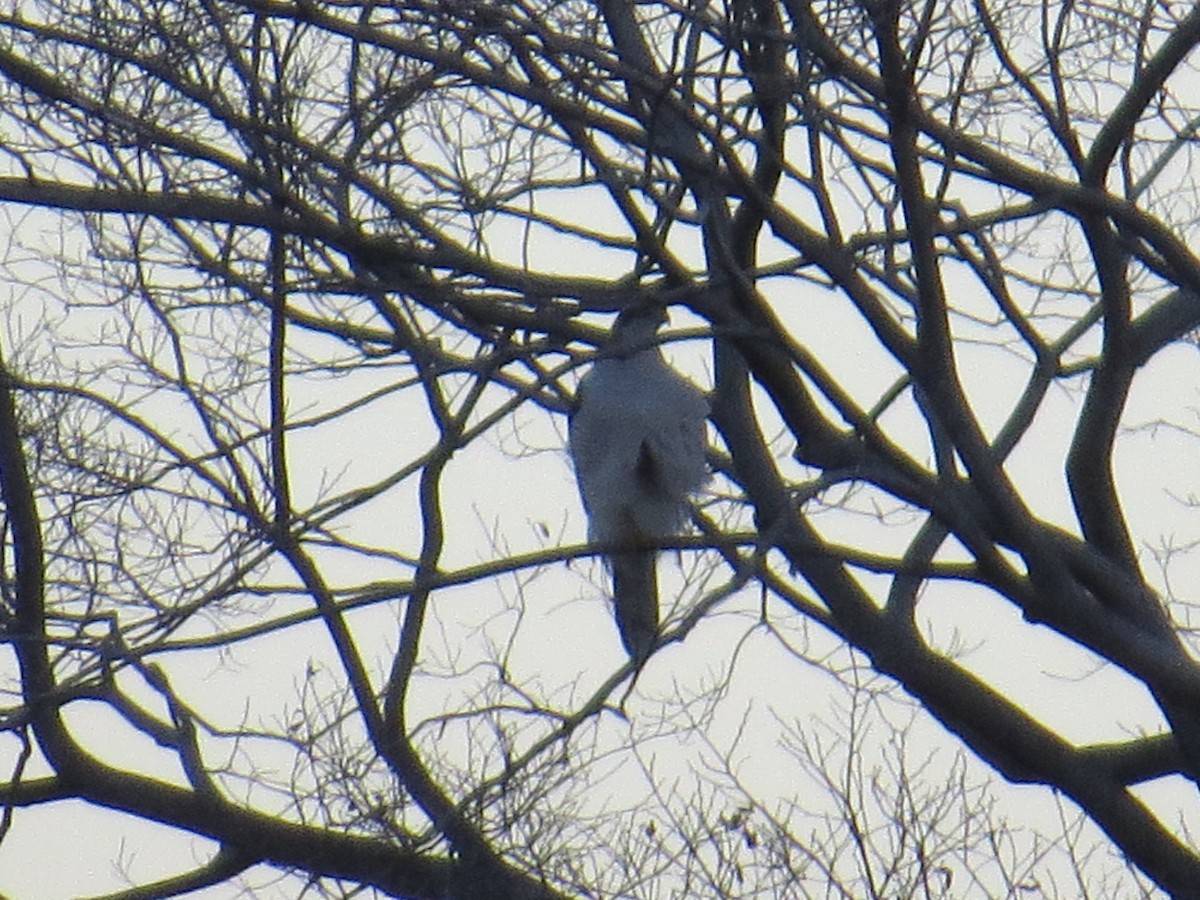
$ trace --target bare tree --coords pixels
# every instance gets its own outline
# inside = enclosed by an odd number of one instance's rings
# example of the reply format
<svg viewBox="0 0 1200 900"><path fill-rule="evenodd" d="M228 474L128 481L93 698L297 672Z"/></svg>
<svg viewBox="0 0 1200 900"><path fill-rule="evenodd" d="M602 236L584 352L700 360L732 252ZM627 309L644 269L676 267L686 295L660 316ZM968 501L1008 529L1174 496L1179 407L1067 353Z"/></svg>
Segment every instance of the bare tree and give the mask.
<svg viewBox="0 0 1200 900"><path fill-rule="evenodd" d="M805 3L795 0L354 4L207 0L46 0L0 13L0 189L8 224L0 383L4 676L0 855L75 801L161 825L176 843L149 868L128 865L126 897L170 896L212 885L334 896L491 897L1200 895L1200 854L1186 824L1200 774L1200 680L1187 584L1197 541L1194 410L1200 267L1195 253L1200 6L1143 2ZM561 449L575 387L616 310L649 297L677 312L664 349L711 392L711 485L663 573L664 629L643 668L624 662ZM1050 804L1043 831L1013 822L985 784L988 770Z"/></svg>

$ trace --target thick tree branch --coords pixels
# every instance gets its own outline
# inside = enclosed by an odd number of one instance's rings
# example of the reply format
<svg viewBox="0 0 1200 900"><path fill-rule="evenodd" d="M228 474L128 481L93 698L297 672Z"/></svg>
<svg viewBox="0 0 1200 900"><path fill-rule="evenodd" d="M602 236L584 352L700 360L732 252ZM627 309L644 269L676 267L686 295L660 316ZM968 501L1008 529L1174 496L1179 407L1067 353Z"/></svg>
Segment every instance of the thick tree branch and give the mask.
<svg viewBox="0 0 1200 900"><path fill-rule="evenodd" d="M1129 140L1138 121L1169 78L1200 42L1200 7L1194 6L1139 71L1130 88L1112 110L1086 156L1082 179L1088 183L1100 185L1121 144Z"/></svg>

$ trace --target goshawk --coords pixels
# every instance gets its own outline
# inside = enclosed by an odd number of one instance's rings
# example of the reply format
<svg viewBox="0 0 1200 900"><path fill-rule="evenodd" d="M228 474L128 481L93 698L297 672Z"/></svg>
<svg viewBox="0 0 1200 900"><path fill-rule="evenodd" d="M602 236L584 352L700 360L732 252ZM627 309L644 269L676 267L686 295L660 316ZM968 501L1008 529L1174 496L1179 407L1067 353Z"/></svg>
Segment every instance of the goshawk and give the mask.
<svg viewBox="0 0 1200 900"><path fill-rule="evenodd" d="M667 317L663 306L642 301L623 310L600 356L578 386L577 405L569 424L569 449L589 524L589 540L608 546L617 624L625 648L633 659L645 660L653 646L658 629L657 550L662 541L680 533L690 495L702 487L708 476L705 455L705 423L709 405L701 390L666 364L654 338Z"/></svg>

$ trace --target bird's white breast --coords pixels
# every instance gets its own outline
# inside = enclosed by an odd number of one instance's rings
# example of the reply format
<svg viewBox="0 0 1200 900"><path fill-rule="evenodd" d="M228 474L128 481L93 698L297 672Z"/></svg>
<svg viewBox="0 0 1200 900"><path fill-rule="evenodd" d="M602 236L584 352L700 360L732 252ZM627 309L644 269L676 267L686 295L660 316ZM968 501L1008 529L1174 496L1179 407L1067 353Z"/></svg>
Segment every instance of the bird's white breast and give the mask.
<svg viewBox="0 0 1200 900"><path fill-rule="evenodd" d="M708 403L697 388L665 364L657 350L648 350L627 358L601 359L582 381L580 406L571 424L570 446L590 524L592 540L615 541L629 538L631 530L643 538L665 537L677 532L688 495L701 487L706 479L704 426ZM652 453L656 478L652 491L637 475L640 454Z"/></svg>

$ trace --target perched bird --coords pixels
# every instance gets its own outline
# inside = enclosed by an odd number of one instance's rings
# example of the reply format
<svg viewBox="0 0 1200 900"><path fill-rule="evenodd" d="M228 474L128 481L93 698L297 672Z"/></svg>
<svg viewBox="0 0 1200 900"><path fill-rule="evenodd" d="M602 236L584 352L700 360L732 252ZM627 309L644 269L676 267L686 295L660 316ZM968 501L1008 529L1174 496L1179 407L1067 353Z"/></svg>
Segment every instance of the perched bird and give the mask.
<svg viewBox="0 0 1200 900"><path fill-rule="evenodd" d="M658 629L657 545L678 533L686 516L688 496L701 488L708 476L705 455L705 421L709 410L706 398L696 386L667 365L654 339L657 330L667 319L662 305L642 300L622 310L598 360L580 382L576 407L569 424L569 448L589 526L589 540L608 545L616 620L624 646L631 657L644 661L652 648Z"/></svg>

